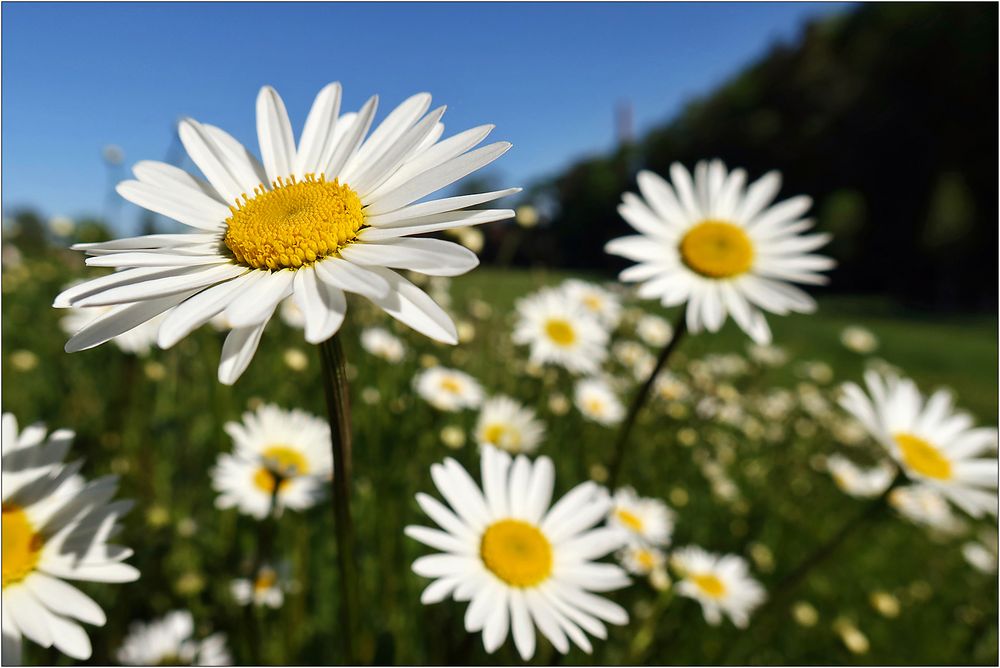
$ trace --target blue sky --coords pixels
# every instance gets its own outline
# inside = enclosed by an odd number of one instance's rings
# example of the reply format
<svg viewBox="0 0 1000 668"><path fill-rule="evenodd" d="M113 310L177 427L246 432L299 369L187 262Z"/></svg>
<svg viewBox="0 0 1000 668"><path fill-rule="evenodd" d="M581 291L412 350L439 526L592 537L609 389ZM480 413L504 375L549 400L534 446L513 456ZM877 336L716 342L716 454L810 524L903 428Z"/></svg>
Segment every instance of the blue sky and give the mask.
<svg viewBox="0 0 1000 668"><path fill-rule="evenodd" d="M614 108L626 99L632 106L637 133L670 118L691 98L710 91L779 41L795 39L808 19L844 9L845 3L582 4L442 3L427 4L115 3L3 4L2 9L2 181L4 210L30 204L47 216L100 214L107 201L108 175L100 157L103 145L122 146L127 166L141 159L165 159L177 118L187 115L223 126L256 151L253 105L257 89L265 83L278 87L298 131L316 92L331 80L343 82L345 109L355 109L372 93L380 94L380 116L411 93L427 90L449 107L444 119L447 134L486 122L497 124L492 138L512 140L515 148L498 162L494 174L506 184L525 184L576 159L614 145ZM130 204L121 208L120 222L130 228L138 212Z"/></svg>

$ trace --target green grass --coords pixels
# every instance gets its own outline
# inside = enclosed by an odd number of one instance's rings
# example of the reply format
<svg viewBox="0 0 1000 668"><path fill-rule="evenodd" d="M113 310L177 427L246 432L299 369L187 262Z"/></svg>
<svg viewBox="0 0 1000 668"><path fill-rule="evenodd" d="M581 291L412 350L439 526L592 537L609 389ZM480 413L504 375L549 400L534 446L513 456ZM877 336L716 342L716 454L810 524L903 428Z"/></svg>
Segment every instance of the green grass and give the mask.
<svg viewBox="0 0 1000 668"><path fill-rule="evenodd" d="M3 293L3 406L25 424L37 420L78 432L74 455L86 458L84 473L91 477L111 471L121 475L121 497L136 499L120 541L137 552L130 561L144 574L136 584L85 587L108 611L108 625L91 629L95 663L110 662L131 621L152 619L174 608L190 608L202 630L225 630L238 663L340 663L332 511L324 504L303 513L286 513L278 523L275 548L300 586L280 610L245 614L228 597L229 581L249 570L259 533L255 520L214 508L209 472L218 454L232 447L221 426L260 400L324 415L318 358L298 332L274 321L246 375L232 388L215 381L222 335L204 327L168 351L153 351L147 359L128 358L111 345L68 356L51 298L76 273L80 258L70 255L29 261L22 270L5 271ZM355 300L342 336L352 371L355 447L355 518L359 529L362 647L371 660L406 664L519 663L509 642L492 657L463 628L464 604L448 602L426 607L418 602L425 582L410 572L410 563L428 550L401 535L405 524L427 523L412 498L417 491L434 492L428 466L450 455L475 469L476 451L470 444L454 452L442 446L439 433L448 424L471 430L476 415L438 413L413 393L410 382L426 354L473 374L490 393L507 393L535 407L549 428L541 452L556 460L558 496L608 460L614 431L583 421L576 412L555 416L548 406L553 394L573 395L568 375L553 372L540 379L520 373L524 352L510 344L513 301L541 285L562 280L566 274L482 269L453 281L451 313L475 325L475 339L455 348L434 344L399 326L394 329L410 346L405 362L393 366L361 352L356 339L362 326L392 320ZM643 582L609 596L629 608L633 621L596 644L592 657L574 650L564 663L845 663L997 663L997 579L972 570L959 553L960 540L933 536L888 513L851 536L839 552L747 630L706 625L695 602L659 595ZM864 503L842 495L817 465L816 455L842 451L861 461L878 453L873 445L844 446L822 421L798 409L780 426L786 435L777 442L748 438L732 427L653 404L640 419L623 472L623 481L675 505L678 515L675 544L695 543L712 550L756 555L754 573L769 589L825 539L864 509ZM859 380L867 359L842 348L839 333L848 324L864 324L880 338L878 356L902 369L926 390L949 385L980 423L996 424L997 318L929 316L900 310L880 300L828 297L813 316L770 317L776 340L792 357L784 368L756 371L729 381L740 395L751 398L772 387L794 388L803 383L801 361L823 361L835 371L835 382L818 388L829 401L837 381ZM672 368L683 374L686 362L709 354L745 351L746 338L730 324L718 335L685 340ZM831 626L841 617L855 623L871 642L867 655L850 654ZM706 462L719 465L740 491L735 499L721 499L705 474ZM789 602L807 600L820 612L817 625L801 627L790 619ZM874 591L890 592L901 604L897 618L879 615L869 601ZM309 355L309 367L295 372L282 359L289 347ZM31 663L67 662L55 653L28 646L25 657ZM481 320L470 314L470 299L489 303L493 314ZM552 660L551 648L541 639L534 664ZM377 388L381 401L368 405L360 398L364 388ZM28 370L20 351L31 351L37 364ZM629 303L657 313L655 305ZM694 431L694 443L677 435Z"/></svg>

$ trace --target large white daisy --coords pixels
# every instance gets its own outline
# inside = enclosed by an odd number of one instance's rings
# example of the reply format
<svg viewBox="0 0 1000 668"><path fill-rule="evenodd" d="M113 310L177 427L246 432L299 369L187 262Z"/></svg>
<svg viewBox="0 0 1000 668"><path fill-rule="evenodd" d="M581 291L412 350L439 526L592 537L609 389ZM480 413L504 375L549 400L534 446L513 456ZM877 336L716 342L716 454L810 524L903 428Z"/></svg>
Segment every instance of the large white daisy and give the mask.
<svg viewBox="0 0 1000 668"><path fill-rule="evenodd" d="M828 280L818 273L835 266L830 258L810 253L828 242L828 234L801 234L814 223L801 217L811 206L811 198L800 195L771 206L782 184L779 172L771 171L747 187L745 170L739 169L729 172L720 160L698 162L693 176L677 162L670 167L672 184L653 172L641 171L637 178L642 197L626 192L618 212L640 234L611 240L605 247L607 252L639 263L619 274L622 281L641 283L637 293L643 298L658 298L665 307L686 304L687 327L693 332L719 330L729 314L756 343L768 343L772 335L761 310L782 315L791 312L809 313L816 308L812 298L790 283L822 284Z"/></svg>
<svg viewBox="0 0 1000 668"><path fill-rule="evenodd" d="M566 297L564 291L556 288L545 288L516 302L518 318L512 337L515 344L530 345L530 361L536 364L555 364L564 367L572 373L587 374L596 372L607 356L608 332L596 317L579 302Z"/></svg>
<svg viewBox="0 0 1000 668"><path fill-rule="evenodd" d="M91 656L90 640L78 621L103 627L107 617L96 602L66 581L129 582L138 579L139 571L123 562L133 550L109 543L120 528L117 520L131 508L131 501L110 501L117 490L117 476L108 476L89 482L78 474L81 463L63 463L75 434L62 428L47 436L45 426L35 423L19 433L16 419L10 413L2 416L2 474L2 627L4 663L19 663L22 635L44 647L53 646L70 657L83 661Z"/></svg>
<svg viewBox="0 0 1000 668"><path fill-rule="evenodd" d="M535 411L509 397L500 395L489 399L482 404L475 430L475 436L478 444L489 444L514 454L535 452L542 440L545 432L545 426L537 417Z"/></svg>
<svg viewBox="0 0 1000 668"><path fill-rule="evenodd" d="M676 550L671 554L670 562L681 578L676 587L677 593L700 602L706 621L713 625L720 624L724 612L738 628L744 628L748 625L751 612L765 600L766 594L762 586L750 576L747 560L735 555L716 555L693 545Z"/></svg>
<svg viewBox="0 0 1000 668"><path fill-rule="evenodd" d="M211 474L214 488L219 494L215 504L220 508L237 507L240 512L262 519L271 511L272 497L277 514L285 508L301 510L311 507L322 497L333 468L328 422L300 410L286 410L265 403L254 412L244 413L242 422L229 422L224 426L234 443L234 454L222 453Z"/></svg>
<svg viewBox="0 0 1000 668"><path fill-rule="evenodd" d="M465 615L465 629L472 634L481 631L485 650L492 653L504 642L510 629L518 652L525 661L532 657L536 648L535 626L562 653L568 653L570 640L589 654L591 645L584 631L603 639L607 636L603 623L627 624L627 612L617 604L590 592L605 592L629 585L625 572L614 564L592 562L622 546L622 532L608 528L592 529L607 513L608 499L593 482L580 483L549 509L554 483L554 468L551 459L542 456L532 464L523 454L512 461L509 454L487 445L482 448L482 492L462 466L450 458L431 467L432 478L451 509L426 494L417 494L417 503L442 530L418 526L406 526L406 535L445 553L417 558L412 567L417 575L435 579L424 591L421 600L426 604L438 602L450 596L457 601L471 601Z"/></svg>
<svg viewBox="0 0 1000 668"><path fill-rule="evenodd" d="M971 416L954 408L952 396L947 390L938 390L925 401L913 380L868 371L865 375L868 395L856 383L845 384L840 405L855 416L896 461L908 477L936 490L964 511L975 517L988 513L996 516L998 507L997 429L993 428L974 428Z"/></svg>
<svg viewBox="0 0 1000 668"><path fill-rule="evenodd" d="M456 243L416 235L513 217L511 209L468 209L513 193L514 189L425 201L420 200L492 162L511 147L504 141L473 150L493 128L481 125L441 141L443 106L429 112L431 96L423 92L402 102L369 135L378 99L372 96L357 113L340 114L341 86L334 82L318 93L296 147L286 108L274 88L263 87L257 99L257 127L262 163L233 137L217 127L185 118L178 131L186 151L207 181L165 163L143 161L134 166L135 180L119 183L118 192L127 200L193 228L192 233L155 235L73 246L92 255L87 264L122 270L65 291L55 299L55 307L114 305L115 309L71 338L65 348L70 352L91 348L159 314L170 311L158 333L158 344L165 349L218 314L223 314L232 329L223 348L218 379L233 384L249 364L267 322L280 302L291 295L305 316L305 340L319 344L339 330L346 312L345 291L363 295L394 317L435 340L454 344L458 340L452 320L432 299L392 269L404 269L447 277L464 273L478 265L477 255Z"/></svg>

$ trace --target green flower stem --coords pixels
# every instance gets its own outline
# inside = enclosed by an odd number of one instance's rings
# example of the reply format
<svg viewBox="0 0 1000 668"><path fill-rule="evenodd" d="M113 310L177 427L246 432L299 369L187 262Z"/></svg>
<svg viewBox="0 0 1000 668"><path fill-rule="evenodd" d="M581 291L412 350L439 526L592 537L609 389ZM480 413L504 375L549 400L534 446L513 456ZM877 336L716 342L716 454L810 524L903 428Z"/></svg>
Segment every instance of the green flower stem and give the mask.
<svg viewBox="0 0 1000 668"><path fill-rule="evenodd" d="M687 330L686 325L686 306L680 312L673 326L673 336L661 351L654 368L646 380L634 396L615 443L608 469L608 475L607 484L609 489L614 490L617 483L628 442L629 436L640 412L646 401L658 375L683 338Z"/></svg>
<svg viewBox="0 0 1000 668"><path fill-rule="evenodd" d="M344 357L338 334L319 344L327 408L330 425L334 471L332 481L334 520L337 545L337 556L340 608L340 628L337 633L343 642L344 662L348 664L361 664L358 654L358 625L359 597L353 525L350 510L351 486L351 427L349 391Z"/></svg>
<svg viewBox="0 0 1000 668"><path fill-rule="evenodd" d="M769 592L768 599L754 614L753 632L743 636L763 644L769 636L773 627L783 617L776 613L801 583L817 568L835 555L843 544L862 529L883 516L888 507L888 499L891 492L905 481L905 477L900 471L894 480L881 495L867 503L858 514L854 515L838 530L787 573ZM729 646L729 651L717 659L715 663L727 663L728 658L741 643L737 642Z"/></svg>

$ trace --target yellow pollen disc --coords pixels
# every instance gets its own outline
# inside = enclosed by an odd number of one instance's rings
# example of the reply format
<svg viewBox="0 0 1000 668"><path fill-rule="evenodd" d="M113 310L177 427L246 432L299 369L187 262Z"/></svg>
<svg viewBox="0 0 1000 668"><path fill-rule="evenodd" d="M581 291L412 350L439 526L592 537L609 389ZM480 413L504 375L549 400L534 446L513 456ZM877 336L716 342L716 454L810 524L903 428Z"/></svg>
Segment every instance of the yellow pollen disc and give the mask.
<svg viewBox="0 0 1000 668"><path fill-rule="evenodd" d="M292 177L288 182L279 178L270 191L259 186L252 197L246 196L232 208L223 240L239 264L259 269L298 268L335 253L353 240L364 224L361 200L352 189L336 180L328 182L322 174L318 179L309 174L301 182Z"/></svg>
<svg viewBox="0 0 1000 668"><path fill-rule="evenodd" d="M713 598L720 598L725 595L726 588L723 582L716 576L711 574L690 575L690 579L707 595Z"/></svg>
<svg viewBox="0 0 1000 668"><path fill-rule="evenodd" d="M516 447L520 445L520 440L519 433L515 430L510 428L506 425L498 423L487 425L483 431L483 438L485 442L495 445L505 445L509 447Z"/></svg>
<svg viewBox="0 0 1000 668"><path fill-rule="evenodd" d="M272 569L262 569L254 582L254 589L257 593L271 588L277 583L277 573Z"/></svg>
<svg viewBox="0 0 1000 668"><path fill-rule="evenodd" d="M6 503L2 508L2 587L19 582L34 571L40 557L40 553L45 541L40 534L36 533L25 512L18 506Z"/></svg>
<svg viewBox="0 0 1000 668"><path fill-rule="evenodd" d="M695 225L684 235L679 248L682 260L691 270L706 277L719 279L732 277L745 273L751 268L754 257L753 244L747 235L740 227L727 222L708 220Z"/></svg>
<svg viewBox="0 0 1000 668"><path fill-rule="evenodd" d="M307 474L309 469L308 462L304 456L297 450L287 446L276 445L268 448L261 454L264 465L257 470L253 479L256 486L267 493L273 493L276 482L280 477L279 490L285 485L288 479Z"/></svg>
<svg viewBox="0 0 1000 668"><path fill-rule="evenodd" d="M905 433L896 433L894 438L901 451L902 457L907 467L918 473L927 477L943 480L950 480L953 474L951 462L943 456L934 445L914 435Z"/></svg>
<svg viewBox="0 0 1000 668"><path fill-rule="evenodd" d="M647 550L639 550L636 555L636 560L639 564L639 565L645 569L652 569L655 565L655 561L652 553Z"/></svg>
<svg viewBox="0 0 1000 668"><path fill-rule="evenodd" d="M636 532L641 532L643 529L643 522L638 516L624 509L618 509L615 513L619 521L630 529Z"/></svg>
<svg viewBox="0 0 1000 668"><path fill-rule="evenodd" d="M460 394L462 390L462 386L460 382L450 377L446 377L441 381L440 386L442 390L452 394Z"/></svg>
<svg viewBox="0 0 1000 668"><path fill-rule="evenodd" d="M550 319L545 326L545 331L550 340L561 346L571 346L576 340L576 334L574 328L568 321L561 319Z"/></svg>
<svg viewBox="0 0 1000 668"><path fill-rule="evenodd" d="M480 553L486 567L504 582L516 587L532 587L547 579L552 571L552 550L548 539L533 525L523 521L508 519L496 522L487 528L481 540Z"/></svg>
<svg viewBox="0 0 1000 668"><path fill-rule="evenodd" d="M602 302L600 298L595 295L586 295L582 300L585 307L592 311L599 311L602 306Z"/></svg>
<svg viewBox="0 0 1000 668"><path fill-rule="evenodd" d="M588 399L584 401L584 403L590 413L596 415L601 415L604 411L604 405L602 401L598 399Z"/></svg>

